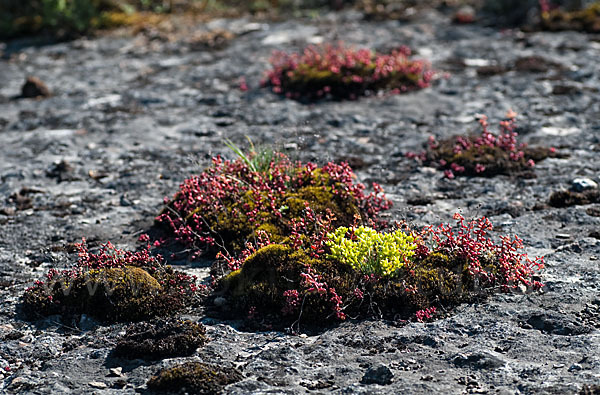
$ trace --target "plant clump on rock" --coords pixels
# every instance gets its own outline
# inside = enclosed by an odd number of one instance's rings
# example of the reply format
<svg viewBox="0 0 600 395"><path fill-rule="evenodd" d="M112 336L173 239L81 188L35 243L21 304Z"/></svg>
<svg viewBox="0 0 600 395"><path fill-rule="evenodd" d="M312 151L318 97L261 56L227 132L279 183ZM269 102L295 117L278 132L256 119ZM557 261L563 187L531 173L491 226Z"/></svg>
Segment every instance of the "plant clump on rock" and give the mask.
<svg viewBox="0 0 600 395"><path fill-rule="evenodd" d="M239 158L226 162L217 156L212 166L199 175L186 180L158 218L176 240L196 251L213 250L224 272L214 275L214 292L207 302L211 303L226 317L250 319L245 322L268 322L293 326L301 322L319 325L349 318L376 317L428 320L448 308L498 289L507 290L517 287L539 288L541 284L533 279L534 272L543 266L543 258L531 259L522 252L523 244L520 238L501 237L498 244L487 235L493 226L485 217L471 222L456 214L456 226L444 225L415 230L404 224L391 225L378 216L391 204L376 184L372 193L366 194L362 185L355 183L350 166L329 163L322 167L294 162L281 154L252 151L248 156L232 145Z"/></svg>
<svg viewBox="0 0 600 395"><path fill-rule="evenodd" d="M151 360L158 359L188 356L193 354L197 348L203 345L207 342L206 331L202 324L193 322L188 320L180 320L172 318L160 319L132 324L126 330L125 335L120 338L114 350L114 356L132 359L138 358Z"/></svg>
<svg viewBox="0 0 600 395"><path fill-rule="evenodd" d="M147 385L150 390L158 392L179 393L208 394L215 394L222 393L225 386L235 383L243 379L242 375L237 369L207 364L199 362L187 362L176 366L162 370L148 381Z"/></svg>
<svg viewBox="0 0 600 395"><path fill-rule="evenodd" d="M554 148L529 148L526 143L518 143L515 120L516 114L509 111L506 119L500 122L500 133L496 135L489 131L487 117L483 116L479 121L483 130L480 135L457 136L440 141L430 136L427 150L421 153L407 152L407 157L416 159L425 164L431 164L443 170L446 177L451 178L458 176L471 176L490 177L501 174L531 176L531 171L536 163L548 157L558 156Z"/></svg>
<svg viewBox="0 0 600 395"><path fill-rule="evenodd" d="M284 242L266 245L247 256L239 269L220 279L218 293L227 299L233 312L253 318L262 317L276 322L321 324L338 320L371 316L390 318L415 318L420 321L432 318L439 308L446 309L463 302L487 295L494 290L508 290L520 286L536 289L542 285L533 279L534 272L543 267L543 258L529 258L523 251L522 239L503 236L497 244L487 235L493 226L486 217L469 222L456 213L456 227L444 224L437 227L430 226L419 231L411 230L404 226L386 233L363 227L335 228L329 220L318 225L328 232L315 241L298 235Z"/></svg>
<svg viewBox="0 0 600 395"><path fill-rule="evenodd" d="M305 234L309 237L318 237L319 228L308 229L307 215L313 215L312 219L328 217L335 226L349 226L358 218L365 222L377 222L377 213L390 207L391 203L383 195L382 190L377 184L373 184L373 192L366 193L364 184L355 183L353 172L347 164L328 163L321 167L313 163L294 162L281 153L253 151L246 155L233 146L240 156L235 160L224 160L220 157L213 158L212 166L184 181L172 199L166 201L166 207L157 218L158 223L163 224L174 240L199 252L209 250L234 258L247 247L247 243L263 240L267 235L270 242L280 242L287 238L294 230L306 225Z"/></svg>
<svg viewBox="0 0 600 395"><path fill-rule="evenodd" d="M389 54L382 54L366 49L352 49L341 44L335 45L309 46L301 53L287 53L279 51L275 52L271 59L272 70L268 71L263 85L271 87L272 91L290 98L305 101L312 101L324 98L341 99L354 99L360 96L375 94L380 91L388 91L394 93L401 93L421 89L430 85L435 73L425 61L411 59L411 50L404 46L394 50Z"/></svg>
<svg viewBox="0 0 600 395"><path fill-rule="evenodd" d="M32 318L56 314L87 314L106 322L125 321L137 321L159 316L167 316L181 310L193 300L198 290L195 277L174 270L169 266L163 265L162 258L150 255L149 246L138 252L125 251L115 248L110 242L101 246L100 251L96 254L89 251L84 239L78 246L79 256L77 263L73 268L61 271L52 268L47 274L45 281L36 281L33 287L28 288L23 296L23 308L26 315Z"/></svg>

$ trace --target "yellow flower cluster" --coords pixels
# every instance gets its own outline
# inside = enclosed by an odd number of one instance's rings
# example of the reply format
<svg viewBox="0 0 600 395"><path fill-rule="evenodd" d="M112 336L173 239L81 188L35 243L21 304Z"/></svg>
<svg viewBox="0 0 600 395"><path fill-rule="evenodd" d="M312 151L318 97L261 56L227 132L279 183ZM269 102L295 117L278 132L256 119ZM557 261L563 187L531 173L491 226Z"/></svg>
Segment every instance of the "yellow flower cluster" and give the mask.
<svg viewBox="0 0 600 395"><path fill-rule="evenodd" d="M340 227L326 236L330 239L325 243L330 247L331 251L328 257L350 265L355 269L367 274L375 274L383 276L391 276L400 268L414 255L414 251L417 247L414 236L400 230L390 233L381 233L369 227L362 226L352 229L355 240L345 238L350 228Z"/></svg>

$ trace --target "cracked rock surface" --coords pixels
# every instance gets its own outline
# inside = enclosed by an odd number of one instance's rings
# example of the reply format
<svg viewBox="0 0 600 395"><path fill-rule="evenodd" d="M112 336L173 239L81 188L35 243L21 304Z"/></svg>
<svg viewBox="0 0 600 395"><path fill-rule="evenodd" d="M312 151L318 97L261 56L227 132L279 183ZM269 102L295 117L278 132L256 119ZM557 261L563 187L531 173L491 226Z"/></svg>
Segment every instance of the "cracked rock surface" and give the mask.
<svg viewBox="0 0 600 395"><path fill-rule="evenodd" d="M4 46L0 71L0 391L10 393L145 393L147 380L161 368L185 361L202 361L239 369L245 379L225 388L226 393L541 393L554 394L577 393L585 386L600 385L600 206L596 204L553 209L545 204L552 191L569 188L575 179L588 179L597 186L600 181L600 70L600 44L597 36L568 32L557 33L501 31L476 25L451 25L448 17L432 12L417 22L366 22L353 12L322 15L321 20L297 20L259 24L244 20L217 20L197 29L226 29L239 35L224 49L200 49L182 38L170 38L144 32L132 37L113 34L38 47ZM395 205L388 217L418 225L448 222L458 210L466 217L489 215L498 234L521 235L530 255L545 255L547 264L541 279L545 286L540 293L514 292L494 295L482 303L461 305L447 317L430 323L397 324L374 320L344 322L327 330L298 336L275 331L257 332L242 331L238 321L225 322L206 317L201 310L186 317L205 324L210 341L190 356L151 362L121 359L110 355L126 324L104 326L83 315L67 326L54 316L27 323L17 314L20 294L51 267L64 268L75 260L71 245L85 236L92 247L109 240L120 247L135 249L137 237L150 227L166 196L171 196L186 177L205 168L216 153L233 157L222 142L228 138L243 146L247 135L256 144L270 144L304 161L346 160L353 164L361 182L380 182ZM289 101L258 87L273 49L300 50L308 43L338 41L383 50L406 44L437 69L451 73L428 89L404 95L369 97L354 101L305 104ZM445 179L439 170L417 167L404 153L422 150L430 134L440 138L477 131L476 115L486 113L494 126L510 108L517 112L520 138L531 145L552 146L569 157L548 159L535 165L536 179L506 177ZM39 77L53 93L49 98L17 99L27 75ZM210 262L170 261L178 269L206 278ZM536 71L511 68L518 59L534 55L544 58L548 67ZM501 65L504 72L479 75L478 67ZM249 82L249 92L238 89L241 75Z"/></svg>

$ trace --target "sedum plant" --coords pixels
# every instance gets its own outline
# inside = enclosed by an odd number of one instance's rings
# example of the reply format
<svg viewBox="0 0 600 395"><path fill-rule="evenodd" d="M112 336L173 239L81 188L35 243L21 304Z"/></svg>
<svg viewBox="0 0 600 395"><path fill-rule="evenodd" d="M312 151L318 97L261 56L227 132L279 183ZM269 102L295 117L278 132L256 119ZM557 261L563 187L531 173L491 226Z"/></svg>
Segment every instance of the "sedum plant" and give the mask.
<svg viewBox="0 0 600 395"><path fill-rule="evenodd" d="M389 54L382 54L366 49L353 49L341 43L336 45L309 46L301 53L288 53L276 51L271 58L271 68L262 84L271 88L273 92L284 95L289 98L306 101L312 101L324 98L341 99L355 99L359 96L375 94L380 91L388 91L392 93L401 93L424 88L429 86L435 75L426 61L411 59L411 50L407 47L403 46Z"/></svg>
<svg viewBox="0 0 600 395"><path fill-rule="evenodd" d="M479 120L481 127L481 135L462 135L439 141L431 136L428 142L428 149L420 153L409 152L406 156L417 160L425 164L433 165L444 171L444 176L451 179L457 176L467 176L490 177L501 174L508 175L520 174L525 175L530 175L535 163L549 157L558 156L554 148L545 148L541 147L531 148L525 143L519 143L516 128L516 114L509 110L505 120L500 122L500 131L497 135L490 131L486 115Z"/></svg>
<svg viewBox="0 0 600 395"><path fill-rule="evenodd" d="M327 257L348 265L364 274L373 274L385 277L391 276L407 262L415 253L417 245L413 236L400 230L389 233L381 233L369 227L361 226L351 230L346 227L340 227L326 236L330 239L325 243L331 250ZM350 231L351 238L346 237Z"/></svg>
<svg viewBox="0 0 600 395"><path fill-rule="evenodd" d="M213 165L202 172L187 179L182 183L177 193L170 199L166 199L166 207L157 218L157 222L165 227L168 235L167 241L176 241L190 248L197 254L207 251L229 255L235 257L246 248L246 243L258 240L265 232L272 242L278 242L293 236L303 226L307 209L316 216L330 216L336 226L351 226L357 217L362 221L375 223L379 212L390 207L391 203L385 197L382 190L377 184L373 184L373 192L366 193L364 185L356 182L352 171L348 164L328 163L322 166L311 163L294 162L281 153L263 153L252 151L246 155L232 145L238 156L236 160L224 160L220 157L213 158ZM320 233L317 229L302 229L302 234L307 237Z"/></svg>

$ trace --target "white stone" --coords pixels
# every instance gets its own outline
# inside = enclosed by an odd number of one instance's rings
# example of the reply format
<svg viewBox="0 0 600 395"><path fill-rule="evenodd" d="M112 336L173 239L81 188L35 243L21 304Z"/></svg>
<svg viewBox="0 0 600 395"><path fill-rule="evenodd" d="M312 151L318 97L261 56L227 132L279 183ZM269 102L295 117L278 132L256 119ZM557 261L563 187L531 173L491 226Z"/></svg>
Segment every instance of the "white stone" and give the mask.
<svg viewBox="0 0 600 395"><path fill-rule="evenodd" d="M589 178L577 178L572 181L571 186L574 191L579 192L580 192L591 189L596 189L598 188L598 184L594 181Z"/></svg>

